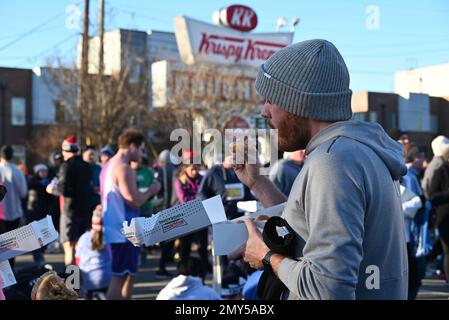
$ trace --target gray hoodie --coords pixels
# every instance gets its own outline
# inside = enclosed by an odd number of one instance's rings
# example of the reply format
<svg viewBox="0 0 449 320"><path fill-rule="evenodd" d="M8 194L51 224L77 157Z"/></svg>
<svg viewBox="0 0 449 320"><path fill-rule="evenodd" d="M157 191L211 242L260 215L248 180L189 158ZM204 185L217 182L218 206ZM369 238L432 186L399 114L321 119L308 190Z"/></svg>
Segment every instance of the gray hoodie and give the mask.
<svg viewBox="0 0 449 320"><path fill-rule="evenodd" d="M6 162L4 163L0 163L0 182L6 187L8 191L4 199L0 205L0 220L9 221L13 221L22 217L23 215L22 203L21 200L26 197L28 191L26 178L21 170L13 163Z"/></svg>
<svg viewBox="0 0 449 320"><path fill-rule="evenodd" d="M319 132L309 143L306 149L307 159L293 186L283 216L305 242L302 253L297 252L295 259L287 258L282 261L279 271L279 277L289 290L288 299L407 299L408 267L401 201L398 179L407 172L403 159L400 144L390 139L379 124L354 121L341 121L333 124Z"/></svg>

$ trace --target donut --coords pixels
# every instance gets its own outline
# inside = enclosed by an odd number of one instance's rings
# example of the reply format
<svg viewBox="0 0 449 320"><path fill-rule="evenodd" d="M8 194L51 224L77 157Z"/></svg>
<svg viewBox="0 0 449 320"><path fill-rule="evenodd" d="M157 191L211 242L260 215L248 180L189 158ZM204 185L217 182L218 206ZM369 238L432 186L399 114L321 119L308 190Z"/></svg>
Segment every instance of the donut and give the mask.
<svg viewBox="0 0 449 320"><path fill-rule="evenodd" d="M68 288L62 278L58 276L56 272L50 271L45 273L40 277L32 288L31 297L32 300L78 300L78 294L72 289Z"/></svg>
<svg viewBox="0 0 449 320"><path fill-rule="evenodd" d="M266 215L262 214L263 215L259 215L258 218L257 216L255 220L258 221L265 221L269 219L270 218Z"/></svg>

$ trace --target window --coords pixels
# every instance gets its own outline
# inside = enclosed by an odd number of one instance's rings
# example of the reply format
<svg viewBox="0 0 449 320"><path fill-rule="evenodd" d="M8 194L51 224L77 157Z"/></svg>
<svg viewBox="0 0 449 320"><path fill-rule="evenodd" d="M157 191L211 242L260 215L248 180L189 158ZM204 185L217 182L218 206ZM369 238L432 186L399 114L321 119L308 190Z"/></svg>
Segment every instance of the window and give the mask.
<svg viewBox="0 0 449 320"><path fill-rule="evenodd" d="M17 97L13 97L11 101L11 121L12 125L17 126L24 126L26 123L26 113L25 102L25 98Z"/></svg>
<svg viewBox="0 0 449 320"><path fill-rule="evenodd" d="M65 115L66 113L65 109L65 105L60 101L55 101L54 103L54 107L55 113L54 118L55 122L60 123L64 123L66 119Z"/></svg>
<svg viewBox="0 0 449 320"><path fill-rule="evenodd" d="M391 112L387 113L387 129L397 129L397 116L395 112Z"/></svg>
<svg viewBox="0 0 449 320"><path fill-rule="evenodd" d="M433 133L437 133L438 131L438 119L437 115L433 114L430 114L430 131Z"/></svg>
<svg viewBox="0 0 449 320"><path fill-rule="evenodd" d="M377 122L377 112L373 111L369 113L369 122Z"/></svg>
<svg viewBox="0 0 449 320"><path fill-rule="evenodd" d="M13 151L14 153L13 162L17 164L26 164L26 147L22 145L12 145Z"/></svg>

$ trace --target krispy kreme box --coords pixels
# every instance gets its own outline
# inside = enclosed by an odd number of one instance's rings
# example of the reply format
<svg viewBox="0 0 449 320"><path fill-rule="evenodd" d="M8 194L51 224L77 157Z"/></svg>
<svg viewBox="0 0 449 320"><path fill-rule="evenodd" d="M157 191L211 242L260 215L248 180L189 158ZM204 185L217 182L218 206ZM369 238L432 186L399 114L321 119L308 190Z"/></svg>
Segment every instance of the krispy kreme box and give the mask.
<svg viewBox="0 0 449 320"><path fill-rule="evenodd" d="M48 214L46 217L38 221L34 221L27 225L0 235L0 261L4 261L19 255L36 250L58 239L58 234L54 227L51 217Z"/></svg>
<svg viewBox="0 0 449 320"><path fill-rule="evenodd" d="M220 196L216 196L203 201L199 200L194 200L162 211L148 218L141 217L132 219L129 225L124 220L123 225L122 233L136 246L144 245L149 246L159 242L177 238L204 228L217 223L227 221L226 216Z"/></svg>
<svg viewBox="0 0 449 320"><path fill-rule="evenodd" d="M217 223L212 226L213 236L213 246L215 255L227 255L235 251L245 244L248 238L248 234L246 226L244 222L246 220L252 220L260 230L263 230L266 220L273 216L280 216L285 208L285 203L284 203L268 208L262 209L253 213L235 219Z"/></svg>
<svg viewBox="0 0 449 320"><path fill-rule="evenodd" d="M272 216L281 214L285 204L281 204L270 208L260 210L245 216L232 220L227 220L222 201L219 195L203 201L199 200L195 200L164 210L159 213L148 218L141 217L132 219L130 223L124 222L122 232L135 246L149 246L156 243L181 237L212 225L214 254L217 255L226 255L237 249L246 242L248 236L246 227L243 221L246 219L254 220L259 227L263 227L264 221Z"/></svg>

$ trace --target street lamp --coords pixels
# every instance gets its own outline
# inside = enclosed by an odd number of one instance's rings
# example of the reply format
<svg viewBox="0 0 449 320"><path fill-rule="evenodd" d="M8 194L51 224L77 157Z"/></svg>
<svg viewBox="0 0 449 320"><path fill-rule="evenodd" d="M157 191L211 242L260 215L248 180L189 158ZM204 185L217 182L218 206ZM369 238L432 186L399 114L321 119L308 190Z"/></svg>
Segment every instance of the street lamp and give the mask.
<svg viewBox="0 0 449 320"><path fill-rule="evenodd" d="M292 21L291 32L294 32L295 31L295 27L299 24L300 20L300 18L296 16L295 16Z"/></svg>
<svg viewBox="0 0 449 320"><path fill-rule="evenodd" d="M283 17L279 17L277 20L276 25L277 26L276 31L279 32L281 28L285 26L287 24L287 20Z"/></svg>
<svg viewBox="0 0 449 320"><path fill-rule="evenodd" d="M276 31L279 32L282 28L286 26L288 22L285 17L279 17L276 22ZM295 28L299 23L300 22L300 18L296 16L291 20L291 25L290 32L294 32Z"/></svg>

